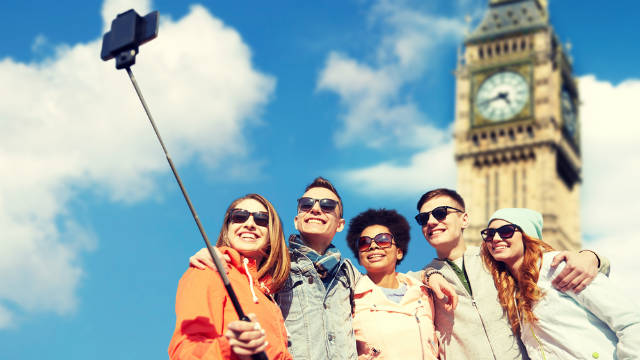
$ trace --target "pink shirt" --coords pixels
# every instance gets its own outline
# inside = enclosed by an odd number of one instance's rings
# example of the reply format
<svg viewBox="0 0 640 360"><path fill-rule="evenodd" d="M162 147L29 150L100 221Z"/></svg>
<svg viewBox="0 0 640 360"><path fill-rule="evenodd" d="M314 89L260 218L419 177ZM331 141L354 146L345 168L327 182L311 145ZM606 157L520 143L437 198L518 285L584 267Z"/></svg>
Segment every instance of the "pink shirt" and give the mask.
<svg viewBox="0 0 640 360"><path fill-rule="evenodd" d="M399 303L395 303L387 298L381 289L372 282L367 276L363 276L357 283L354 293L355 306L353 324L355 334L358 345L359 359L437 359L438 348L433 321L433 301L426 288L418 281L400 273L396 273L398 281L407 285L407 292Z"/></svg>

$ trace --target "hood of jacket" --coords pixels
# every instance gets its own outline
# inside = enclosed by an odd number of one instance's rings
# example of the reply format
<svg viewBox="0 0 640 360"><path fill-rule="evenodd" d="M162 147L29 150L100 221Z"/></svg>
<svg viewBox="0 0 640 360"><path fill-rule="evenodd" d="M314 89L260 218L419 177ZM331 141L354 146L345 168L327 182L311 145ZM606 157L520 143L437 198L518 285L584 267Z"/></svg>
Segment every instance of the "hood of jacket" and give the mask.
<svg viewBox="0 0 640 360"><path fill-rule="evenodd" d="M229 256L230 260L226 265L234 268L247 277L247 279L254 282L255 286L259 288L261 292L267 295L271 295L272 278L269 274L265 274L260 278L258 278L258 265L255 259L243 256L236 250L230 247L224 246L217 249L224 255Z"/></svg>

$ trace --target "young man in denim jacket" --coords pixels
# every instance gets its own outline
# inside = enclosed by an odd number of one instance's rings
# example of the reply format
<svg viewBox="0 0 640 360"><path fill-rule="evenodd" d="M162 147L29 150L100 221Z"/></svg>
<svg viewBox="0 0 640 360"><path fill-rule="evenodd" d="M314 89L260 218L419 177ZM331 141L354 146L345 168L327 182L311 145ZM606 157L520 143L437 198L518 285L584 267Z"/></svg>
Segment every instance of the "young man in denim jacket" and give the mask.
<svg viewBox="0 0 640 360"><path fill-rule="evenodd" d="M335 234L344 229L343 206L341 199L333 185L326 179L318 177L308 186L298 202L297 214L294 220L298 235L292 235L289 239L289 244L291 259L291 271L290 276L284 287L276 295L276 300L281 308L290 337L289 350L296 360L353 359L357 359L356 344L352 324L352 296L355 284L361 275L354 267L350 260L344 258L332 243Z"/></svg>
<svg viewBox="0 0 640 360"><path fill-rule="evenodd" d="M289 336L289 351L296 360L357 359L356 343L352 323L352 311L353 289L361 274L348 259L342 257L339 251L332 243L335 234L344 229L343 206L341 199L333 185L326 179L318 176L305 190L302 196L298 199L297 214L294 219L295 228L300 233L289 237L289 252L291 259L291 268L289 278L283 287L274 297L281 309ZM206 247L189 259L193 266L200 268L208 267L215 268ZM262 343L265 339L243 335L242 343Z"/></svg>

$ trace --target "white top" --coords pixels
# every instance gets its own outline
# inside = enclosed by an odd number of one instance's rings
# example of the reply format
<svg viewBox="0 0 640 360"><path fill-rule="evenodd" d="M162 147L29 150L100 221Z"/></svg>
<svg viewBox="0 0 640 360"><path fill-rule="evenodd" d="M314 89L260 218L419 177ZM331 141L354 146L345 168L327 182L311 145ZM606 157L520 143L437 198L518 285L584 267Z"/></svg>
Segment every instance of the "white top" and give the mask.
<svg viewBox="0 0 640 360"><path fill-rule="evenodd" d="M551 283L556 274L560 273L565 266L564 262L554 269L550 267L553 257L559 252L548 252L543 255L542 265L537 285L543 292L544 296L533 308L534 315L539 319L533 327L529 322L521 325L521 338L531 359L640 359L640 308L628 298L622 297L621 293L605 275L599 273L592 283L579 294L571 292L563 293L555 289Z"/></svg>

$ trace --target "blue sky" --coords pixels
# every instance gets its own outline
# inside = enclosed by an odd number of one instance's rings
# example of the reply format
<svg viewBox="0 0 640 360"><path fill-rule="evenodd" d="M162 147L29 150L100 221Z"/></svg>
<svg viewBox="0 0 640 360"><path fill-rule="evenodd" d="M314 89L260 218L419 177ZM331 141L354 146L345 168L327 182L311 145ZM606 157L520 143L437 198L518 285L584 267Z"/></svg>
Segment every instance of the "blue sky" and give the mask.
<svg viewBox="0 0 640 360"><path fill-rule="evenodd" d="M344 200L347 219L370 207L395 208L411 220L417 198L426 190L440 186L456 187L451 134L456 51L465 32L464 16L469 13L477 24L487 4L479 0L399 1L231 2L111 1L17 2L4 5L0 17L0 75L3 100L0 104L0 220L0 344L7 359L155 359L165 357L175 320L173 309L177 282L186 268L188 257L203 244L126 75L98 58L104 19L134 6L140 14L156 8L162 15L159 38L142 47L134 71L210 238L216 238L225 207L235 198L251 191L265 195L278 209L288 234L292 232L296 198L317 174L335 182ZM638 297L640 291L632 279L640 232L633 228L640 206L635 184L640 177L639 136L640 52L635 35L637 6L633 3L553 0L550 4L551 21L563 42L570 41L581 93L584 171L582 217L585 246L597 249L613 260L612 278L626 285L625 294ZM435 255L415 226L407 260L400 266L401 272L422 266ZM348 255L343 233L336 237L335 244Z"/></svg>

